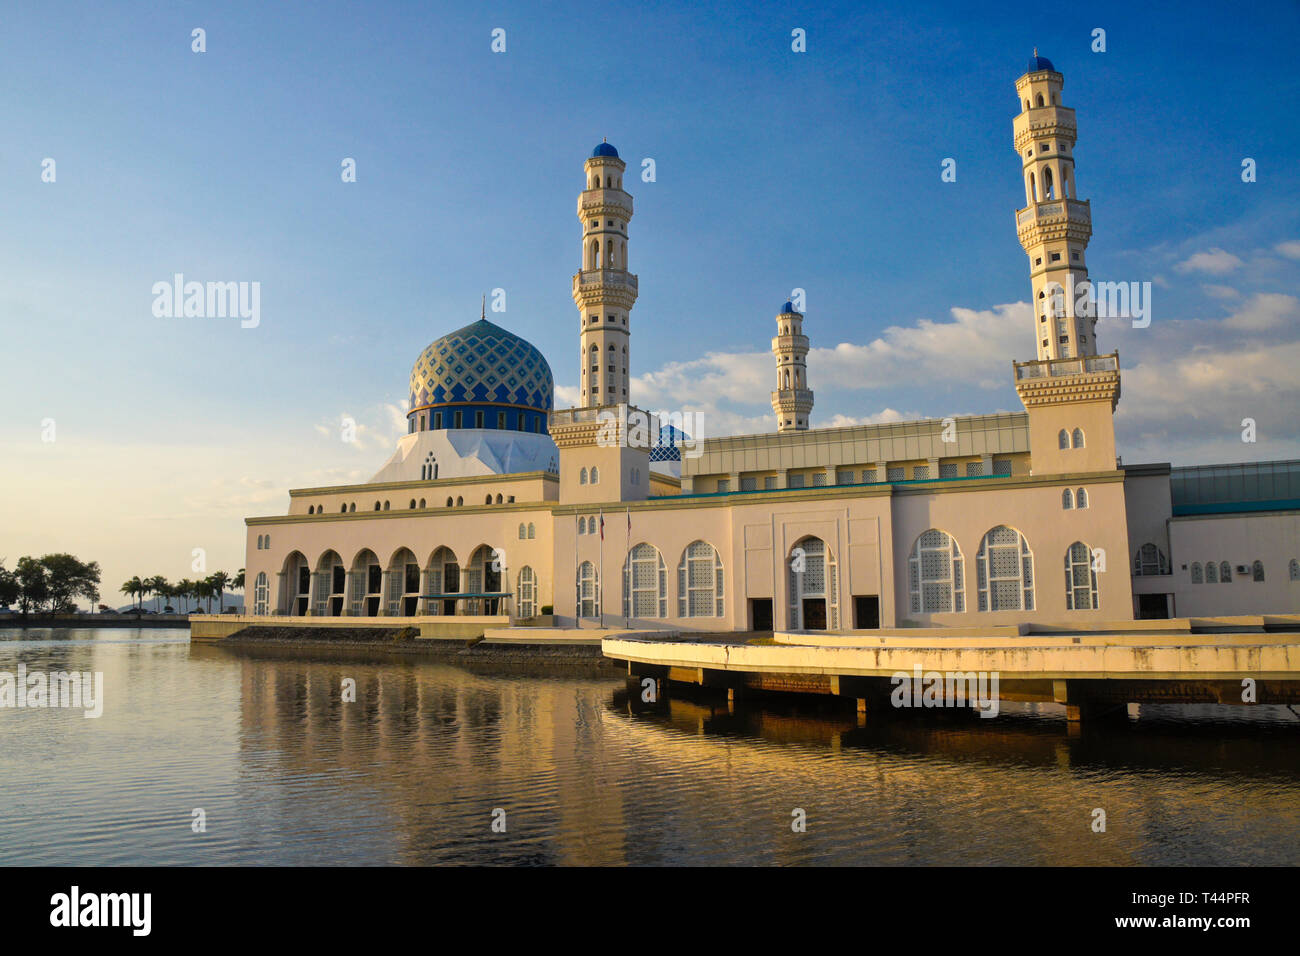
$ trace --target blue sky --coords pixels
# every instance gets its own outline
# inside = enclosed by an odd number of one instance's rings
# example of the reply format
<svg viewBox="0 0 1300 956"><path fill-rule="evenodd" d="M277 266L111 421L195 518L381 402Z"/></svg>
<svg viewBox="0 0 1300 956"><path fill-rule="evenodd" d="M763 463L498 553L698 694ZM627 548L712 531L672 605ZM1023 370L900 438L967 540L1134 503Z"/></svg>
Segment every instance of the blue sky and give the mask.
<svg viewBox="0 0 1300 956"><path fill-rule="evenodd" d="M1139 4L991 8L988 4L358 4L9 4L0 36L0 87L6 121L0 159L0 323L2 557L63 547L102 559L108 572L186 574L192 546L228 568L242 564L242 516L283 511L286 488L370 477L392 446L410 365L429 341L476 318L481 294L504 287L508 310L491 318L537 344L552 362L561 405L575 386L575 314L568 287L580 254L575 205L584 157L605 136L623 153L636 206L629 248L642 293L633 314L633 400L651 407L703 409L710 434L768 429L773 314L795 286L806 289L814 425L1017 409L1009 362L1033 357L1028 271L1012 220L1024 197L1011 137L1015 81L1035 45L1066 75L1063 102L1078 109L1077 186L1094 211L1089 263L1094 278L1154 283L1152 328L1100 325L1101 349L1120 348L1126 374L1117 428L1125 460L1216 461L1300 456L1294 366L1300 344L1300 193L1297 189L1300 15L1295 4ZM244 330L232 319L155 319L150 288L178 271L193 279L261 282L262 325ZM342 414L361 422L362 441L344 446L335 434ZM1243 446L1238 421L1258 419L1260 442ZM644 157L655 159L657 182L633 178ZM357 159L358 183L340 182L342 158ZM1242 157L1256 159L1258 182L1241 182ZM807 30L807 53L791 52L791 29ZM192 28L206 29L207 53L191 52ZM957 182L939 179L945 157L957 160ZM490 52L495 27L506 29L506 53ZM41 182L43 158L56 160L57 182ZM41 421L53 418L58 440L41 443ZM1090 51L1096 27L1106 30L1106 53Z"/></svg>

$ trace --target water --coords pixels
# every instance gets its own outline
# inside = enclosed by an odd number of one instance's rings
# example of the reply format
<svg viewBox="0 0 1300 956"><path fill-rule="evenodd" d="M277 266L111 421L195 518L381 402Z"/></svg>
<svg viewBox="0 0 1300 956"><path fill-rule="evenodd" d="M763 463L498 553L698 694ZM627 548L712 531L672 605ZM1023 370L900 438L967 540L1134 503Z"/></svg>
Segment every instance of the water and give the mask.
<svg viewBox="0 0 1300 956"><path fill-rule="evenodd" d="M99 720L65 709L0 709L0 864L988 864L1296 864L1300 859L1300 720L1284 708L1198 708L1143 708L1141 719L1102 725L1071 735L1053 707L989 720L929 712L875 715L861 727L855 714L817 703L744 705L729 714L725 702L675 699L665 711L632 708L621 680L592 676L528 676L434 662L243 654L189 645L185 631L13 631L0 631L0 671L102 670L107 704ZM356 679L358 703L339 702L344 677ZM1106 833L1092 833L1093 808L1106 810ZM795 807L807 813L807 833L790 830ZM496 808L505 810L506 834L490 830ZM206 813L206 833L190 828L195 807Z"/></svg>

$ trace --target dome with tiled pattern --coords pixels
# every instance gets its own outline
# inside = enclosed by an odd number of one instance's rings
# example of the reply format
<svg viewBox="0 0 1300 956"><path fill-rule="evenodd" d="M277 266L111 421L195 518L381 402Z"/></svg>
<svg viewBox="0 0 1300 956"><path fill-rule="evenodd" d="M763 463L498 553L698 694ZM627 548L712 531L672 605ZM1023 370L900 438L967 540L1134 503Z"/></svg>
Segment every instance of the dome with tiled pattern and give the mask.
<svg viewBox="0 0 1300 956"><path fill-rule="evenodd" d="M413 367L410 378L410 410L459 405L504 405L546 413L553 408L553 377L549 365L541 353L527 341L485 319L481 319L436 340L423 351Z"/></svg>

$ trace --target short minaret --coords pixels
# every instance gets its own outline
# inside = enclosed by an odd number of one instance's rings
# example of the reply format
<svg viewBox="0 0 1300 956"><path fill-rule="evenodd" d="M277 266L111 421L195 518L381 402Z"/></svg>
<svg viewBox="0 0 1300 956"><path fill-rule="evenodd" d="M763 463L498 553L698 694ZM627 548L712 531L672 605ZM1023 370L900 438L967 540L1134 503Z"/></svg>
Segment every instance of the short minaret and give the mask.
<svg viewBox="0 0 1300 956"><path fill-rule="evenodd" d="M573 277L572 296L580 314L580 408L627 404L629 383L630 312L638 296L638 277L628 271L628 225L633 214L632 197L621 188L625 165L612 145L602 141L585 162L586 188L579 196L577 212L583 228L581 270Z"/></svg>
<svg viewBox="0 0 1300 956"><path fill-rule="evenodd" d="M772 339L772 350L776 358L777 374L777 388L771 392L771 403L777 417L778 431L806 430L814 400L813 392L807 387L806 358L809 348L809 341L802 331L803 314L795 311L791 302L787 300L781 313L776 316L777 336Z"/></svg>
<svg viewBox="0 0 1300 956"><path fill-rule="evenodd" d="M1021 159L1027 205L1016 213L1019 239L1029 258L1034 311L1036 353L1038 360L1097 355L1094 310L1084 304L1079 308L1080 292L1088 275L1084 253L1091 235L1090 202L1077 199L1073 155L1077 132L1075 111L1060 104L1063 76L1035 49L1025 73L1015 82L1021 111L1013 121L1015 147Z"/></svg>

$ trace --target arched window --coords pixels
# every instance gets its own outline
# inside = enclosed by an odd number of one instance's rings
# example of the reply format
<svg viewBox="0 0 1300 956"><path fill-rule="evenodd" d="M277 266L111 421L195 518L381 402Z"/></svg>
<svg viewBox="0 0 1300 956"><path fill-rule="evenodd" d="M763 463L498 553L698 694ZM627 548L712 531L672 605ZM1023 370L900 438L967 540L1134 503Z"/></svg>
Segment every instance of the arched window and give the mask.
<svg viewBox="0 0 1300 956"><path fill-rule="evenodd" d="M592 466L590 473L590 484L597 484L599 480L599 474L597 466Z"/></svg>
<svg viewBox="0 0 1300 956"><path fill-rule="evenodd" d="M580 470L579 485L586 485L588 482L588 470L584 467Z"/></svg>
<svg viewBox="0 0 1300 956"><path fill-rule="evenodd" d="M1077 488L1075 495L1075 507L1078 509L1085 509L1089 507L1087 490L1084 488Z"/></svg>
<svg viewBox="0 0 1300 956"><path fill-rule="evenodd" d="M1017 530L1006 526L997 526L985 534L977 558L979 611L1034 610L1033 572L1033 557L1026 540Z"/></svg>
<svg viewBox="0 0 1300 956"><path fill-rule="evenodd" d="M383 510L386 511L390 510L390 501L386 499L383 503Z"/></svg>
<svg viewBox="0 0 1300 956"><path fill-rule="evenodd" d="M1067 610L1098 610L1097 576L1092 564L1092 555L1089 546L1081 542L1074 542L1065 554L1065 565Z"/></svg>
<svg viewBox="0 0 1300 956"><path fill-rule="evenodd" d="M342 513L346 513L347 511L347 505L348 504L345 503L341 504L341 509L340 509Z"/></svg>
<svg viewBox="0 0 1300 956"><path fill-rule="evenodd" d="M449 496L446 501L446 507L449 508L453 506L453 498Z"/></svg>
<svg viewBox="0 0 1300 956"><path fill-rule="evenodd" d="M528 565L520 570L517 581L517 615L522 618L530 618L536 614L536 579L533 570Z"/></svg>
<svg viewBox="0 0 1300 956"><path fill-rule="evenodd" d="M1191 583L1199 584L1204 582L1202 566L1199 562L1193 562L1190 569L1190 577Z"/></svg>
<svg viewBox="0 0 1300 956"><path fill-rule="evenodd" d="M1213 561L1208 561L1205 566L1205 579L1206 583L1218 583L1217 574L1217 564Z"/></svg>
<svg viewBox="0 0 1300 956"><path fill-rule="evenodd" d="M375 501L374 506L374 511L381 511L381 504L379 501Z"/></svg>
<svg viewBox="0 0 1300 956"><path fill-rule="evenodd" d="M254 615L267 616L269 609L269 590L268 577L265 572L260 572L257 576L255 583L254 596Z"/></svg>
<svg viewBox="0 0 1300 956"><path fill-rule="evenodd" d="M1230 564L1226 561L1221 561L1219 569L1220 575L1220 583L1230 583L1232 580L1232 572Z"/></svg>
<svg viewBox="0 0 1300 956"><path fill-rule="evenodd" d="M263 536L258 535L256 541L256 550L263 550Z"/></svg>
<svg viewBox="0 0 1300 956"><path fill-rule="evenodd" d="M349 513L355 513L356 509L356 503L352 501L349 505Z"/></svg>
<svg viewBox="0 0 1300 956"><path fill-rule="evenodd" d="M648 543L642 543L632 548L624 565L623 613L625 617L648 618L667 618L666 566L658 550Z"/></svg>
<svg viewBox="0 0 1300 956"><path fill-rule="evenodd" d="M599 613L600 602L599 581L595 565L590 561L583 561L579 568L576 585L577 589L577 604L579 616L585 618L595 618Z"/></svg>
<svg viewBox="0 0 1300 956"><path fill-rule="evenodd" d="M422 498L419 501L419 508L422 509L426 508L426 500Z"/></svg>
<svg viewBox="0 0 1300 956"><path fill-rule="evenodd" d="M409 505L409 510L414 510L416 507L416 499L411 499Z"/></svg>
<svg viewBox="0 0 1300 956"><path fill-rule="evenodd" d="M1166 557L1160 549L1153 543L1146 543L1140 547L1135 556L1133 572L1135 576L1163 575L1169 573L1169 567Z"/></svg>
<svg viewBox="0 0 1300 956"><path fill-rule="evenodd" d="M1300 581L1300 561L1294 558L1289 561L1289 577L1291 581Z"/></svg>
<svg viewBox="0 0 1300 956"><path fill-rule="evenodd" d="M724 593L723 568L719 553L711 544L703 541L695 541L684 550L678 569L678 617L724 617Z"/></svg>
<svg viewBox="0 0 1300 956"><path fill-rule="evenodd" d="M1065 510L1069 510L1073 508L1073 496L1071 490L1068 488L1063 490L1062 495L1062 508Z"/></svg>
<svg viewBox="0 0 1300 956"><path fill-rule="evenodd" d="M495 501L496 504L503 504L503 497L499 492L496 496Z"/></svg>
<svg viewBox="0 0 1300 956"><path fill-rule="evenodd" d="M921 534L914 543L908 566L911 613L929 613L964 612L964 578L963 558L954 538L942 530L930 529Z"/></svg>
<svg viewBox="0 0 1300 956"><path fill-rule="evenodd" d="M586 535L586 524L585 517L579 515L578 522L578 535Z"/></svg>
<svg viewBox="0 0 1300 956"><path fill-rule="evenodd" d="M309 506L308 515L314 514L314 506Z"/></svg>
<svg viewBox="0 0 1300 956"><path fill-rule="evenodd" d="M1042 95L1038 94L1036 98L1036 105L1040 108L1044 106L1044 100Z"/></svg>
<svg viewBox="0 0 1300 956"><path fill-rule="evenodd" d="M1075 428L1072 433L1072 448L1082 448L1085 444L1083 431L1079 428Z"/></svg>
<svg viewBox="0 0 1300 956"><path fill-rule="evenodd" d="M524 523L520 523L518 527L518 539L523 541L526 537L526 528Z"/></svg>
<svg viewBox="0 0 1300 956"><path fill-rule="evenodd" d="M1035 202L1038 200L1038 196L1036 182L1036 176L1032 171L1030 174L1030 185L1031 201Z"/></svg>
<svg viewBox="0 0 1300 956"><path fill-rule="evenodd" d="M1262 562L1259 560L1255 560L1252 565L1252 579L1256 582L1265 582L1265 577L1264 568Z"/></svg>
<svg viewBox="0 0 1300 956"><path fill-rule="evenodd" d="M456 501L456 506L459 507L463 506L463 496L457 496Z"/></svg>
<svg viewBox="0 0 1300 956"><path fill-rule="evenodd" d="M527 539L535 539L535 527L534 523L529 522L527 528Z"/></svg>
<svg viewBox="0 0 1300 956"><path fill-rule="evenodd" d="M1069 434L1065 429L1060 429L1058 436L1058 447L1061 449L1067 449L1070 447Z"/></svg>
<svg viewBox="0 0 1300 956"><path fill-rule="evenodd" d="M490 493L485 496L485 504L490 506L493 502L493 498Z"/></svg>
<svg viewBox="0 0 1300 956"><path fill-rule="evenodd" d="M1044 168L1044 193L1045 199L1050 200L1055 199L1054 184L1052 170L1050 166Z"/></svg>

